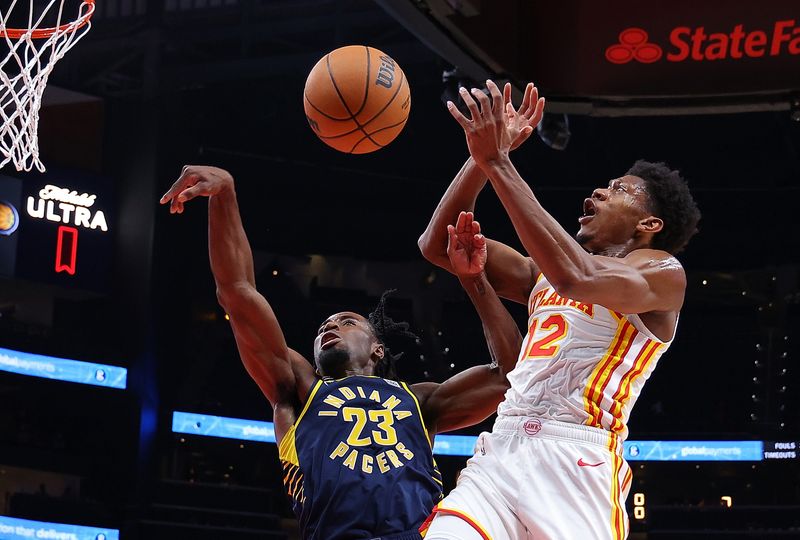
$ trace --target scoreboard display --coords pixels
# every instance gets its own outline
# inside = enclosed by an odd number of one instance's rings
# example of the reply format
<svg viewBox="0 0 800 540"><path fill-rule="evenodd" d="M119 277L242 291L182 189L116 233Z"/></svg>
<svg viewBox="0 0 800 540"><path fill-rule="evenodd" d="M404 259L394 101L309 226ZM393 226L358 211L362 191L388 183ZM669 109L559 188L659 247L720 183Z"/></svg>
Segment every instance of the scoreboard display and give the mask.
<svg viewBox="0 0 800 540"><path fill-rule="evenodd" d="M46 173L16 177L0 174L0 276L15 278L96 292L106 292L110 285L113 266L113 241L114 231L111 181L83 173L53 170Z"/></svg>

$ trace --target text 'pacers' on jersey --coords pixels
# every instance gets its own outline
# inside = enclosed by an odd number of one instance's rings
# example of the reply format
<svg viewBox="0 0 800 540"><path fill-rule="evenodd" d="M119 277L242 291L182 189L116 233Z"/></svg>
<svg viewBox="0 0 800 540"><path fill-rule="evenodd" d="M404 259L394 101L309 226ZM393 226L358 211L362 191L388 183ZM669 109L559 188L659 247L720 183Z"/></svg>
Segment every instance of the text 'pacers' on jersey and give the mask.
<svg viewBox="0 0 800 540"><path fill-rule="evenodd" d="M511 386L498 410L499 415L536 417L576 424L584 424L609 431L621 442L627 437L627 422L632 408L645 382L670 343L661 341L648 330L637 315L623 315L596 304L582 303L559 295L544 276L540 275L530 295L528 330L516 367L508 376Z"/></svg>
<svg viewBox="0 0 800 540"><path fill-rule="evenodd" d="M376 377L353 376L338 380L323 379L315 385L300 416L281 441L280 452L285 484L305 539L366 539L413 531L423 522L442 494L441 476L433 459L431 446L416 398L406 384Z"/></svg>

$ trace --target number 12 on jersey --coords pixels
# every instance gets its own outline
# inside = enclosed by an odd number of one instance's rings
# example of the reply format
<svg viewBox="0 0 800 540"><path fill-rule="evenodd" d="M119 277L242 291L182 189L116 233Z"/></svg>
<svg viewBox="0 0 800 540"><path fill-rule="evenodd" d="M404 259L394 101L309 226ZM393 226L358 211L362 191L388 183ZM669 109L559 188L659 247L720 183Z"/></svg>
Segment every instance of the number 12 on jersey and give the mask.
<svg viewBox="0 0 800 540"><path fill-rule="evenodd" d="M567 329L567 322L561 314L556 313L548 316L541 321L538 317L533 319L530 323L528 338L529 344L522 360L541 358L550 358L556 355L560 347L561 341L566 337Z"/></svg>

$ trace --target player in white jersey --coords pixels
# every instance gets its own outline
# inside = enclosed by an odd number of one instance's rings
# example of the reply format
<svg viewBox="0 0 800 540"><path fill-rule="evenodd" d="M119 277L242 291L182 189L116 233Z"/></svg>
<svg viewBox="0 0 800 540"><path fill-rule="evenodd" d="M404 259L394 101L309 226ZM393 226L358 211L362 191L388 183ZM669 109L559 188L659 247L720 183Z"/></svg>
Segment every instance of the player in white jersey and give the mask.
<svg viewBox="0 0 800 540"><path fill-rule="evenodd" d="M685 272L675 256L695 233L700 214L682 177L661 163L637 162L625 175L596 190L584 202L579 231L574 239L544 210L508 158L508 151L524 140L541 117L544 102L530 84L519 112L514 111L491 80L487 82L491 98L474 89L474 100L464 88L460 92L472 115L466 118L450 102L447 107L465 131L471 156L446 192L419 244L426 258L447 269L445 225L457 219L456 232L466 243L481 231L471 212L487 177L502 202L529 257L495 241L487 240L488 258L485 270L490 282L501 296L529 305L528 331L516 367L508 376L510 385L491 433L482 433L456 488L436 508L425 539L581 539L617 539L626 537L628 524L624 504L632 473L620 454L630 411L643 385L674 336L686 286Z"/></svg>

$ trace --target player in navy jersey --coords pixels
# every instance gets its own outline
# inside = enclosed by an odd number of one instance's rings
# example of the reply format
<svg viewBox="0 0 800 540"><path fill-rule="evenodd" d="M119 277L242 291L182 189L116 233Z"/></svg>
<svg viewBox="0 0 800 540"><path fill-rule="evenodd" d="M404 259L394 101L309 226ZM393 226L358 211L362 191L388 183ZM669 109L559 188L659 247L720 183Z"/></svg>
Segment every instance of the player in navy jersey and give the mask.
<svg viewBox="0 0 800 540"><path fill-rule="evenodd" d="M199 196L209 197L209 253L219 301L229 315L242 361L273 407L275 428L285 485L305 539L420 539L418 528L441 497L442 483L431 451L435 434L479 423L493 413L508 387L506 375L513 367L521 342L521 333L485 278L486 244L475 221L471 235L449 227L451 241L448 250L452 266L481 316L493 361L487 365L471 367L442 383L427 382L410 385L395 380L393 364L397 356L391 353L386 343L396 337L414 338L406 323L397 323L384 314L385 294L369 318L348 311L331 315L320 326L314 344L314 366L287 345L277 319L267 300L256 290L252 255L240 218L232 177L226 171L213 167L187 166L160 203L170 203L170 213L182 213L185 202Z"/></svg>

